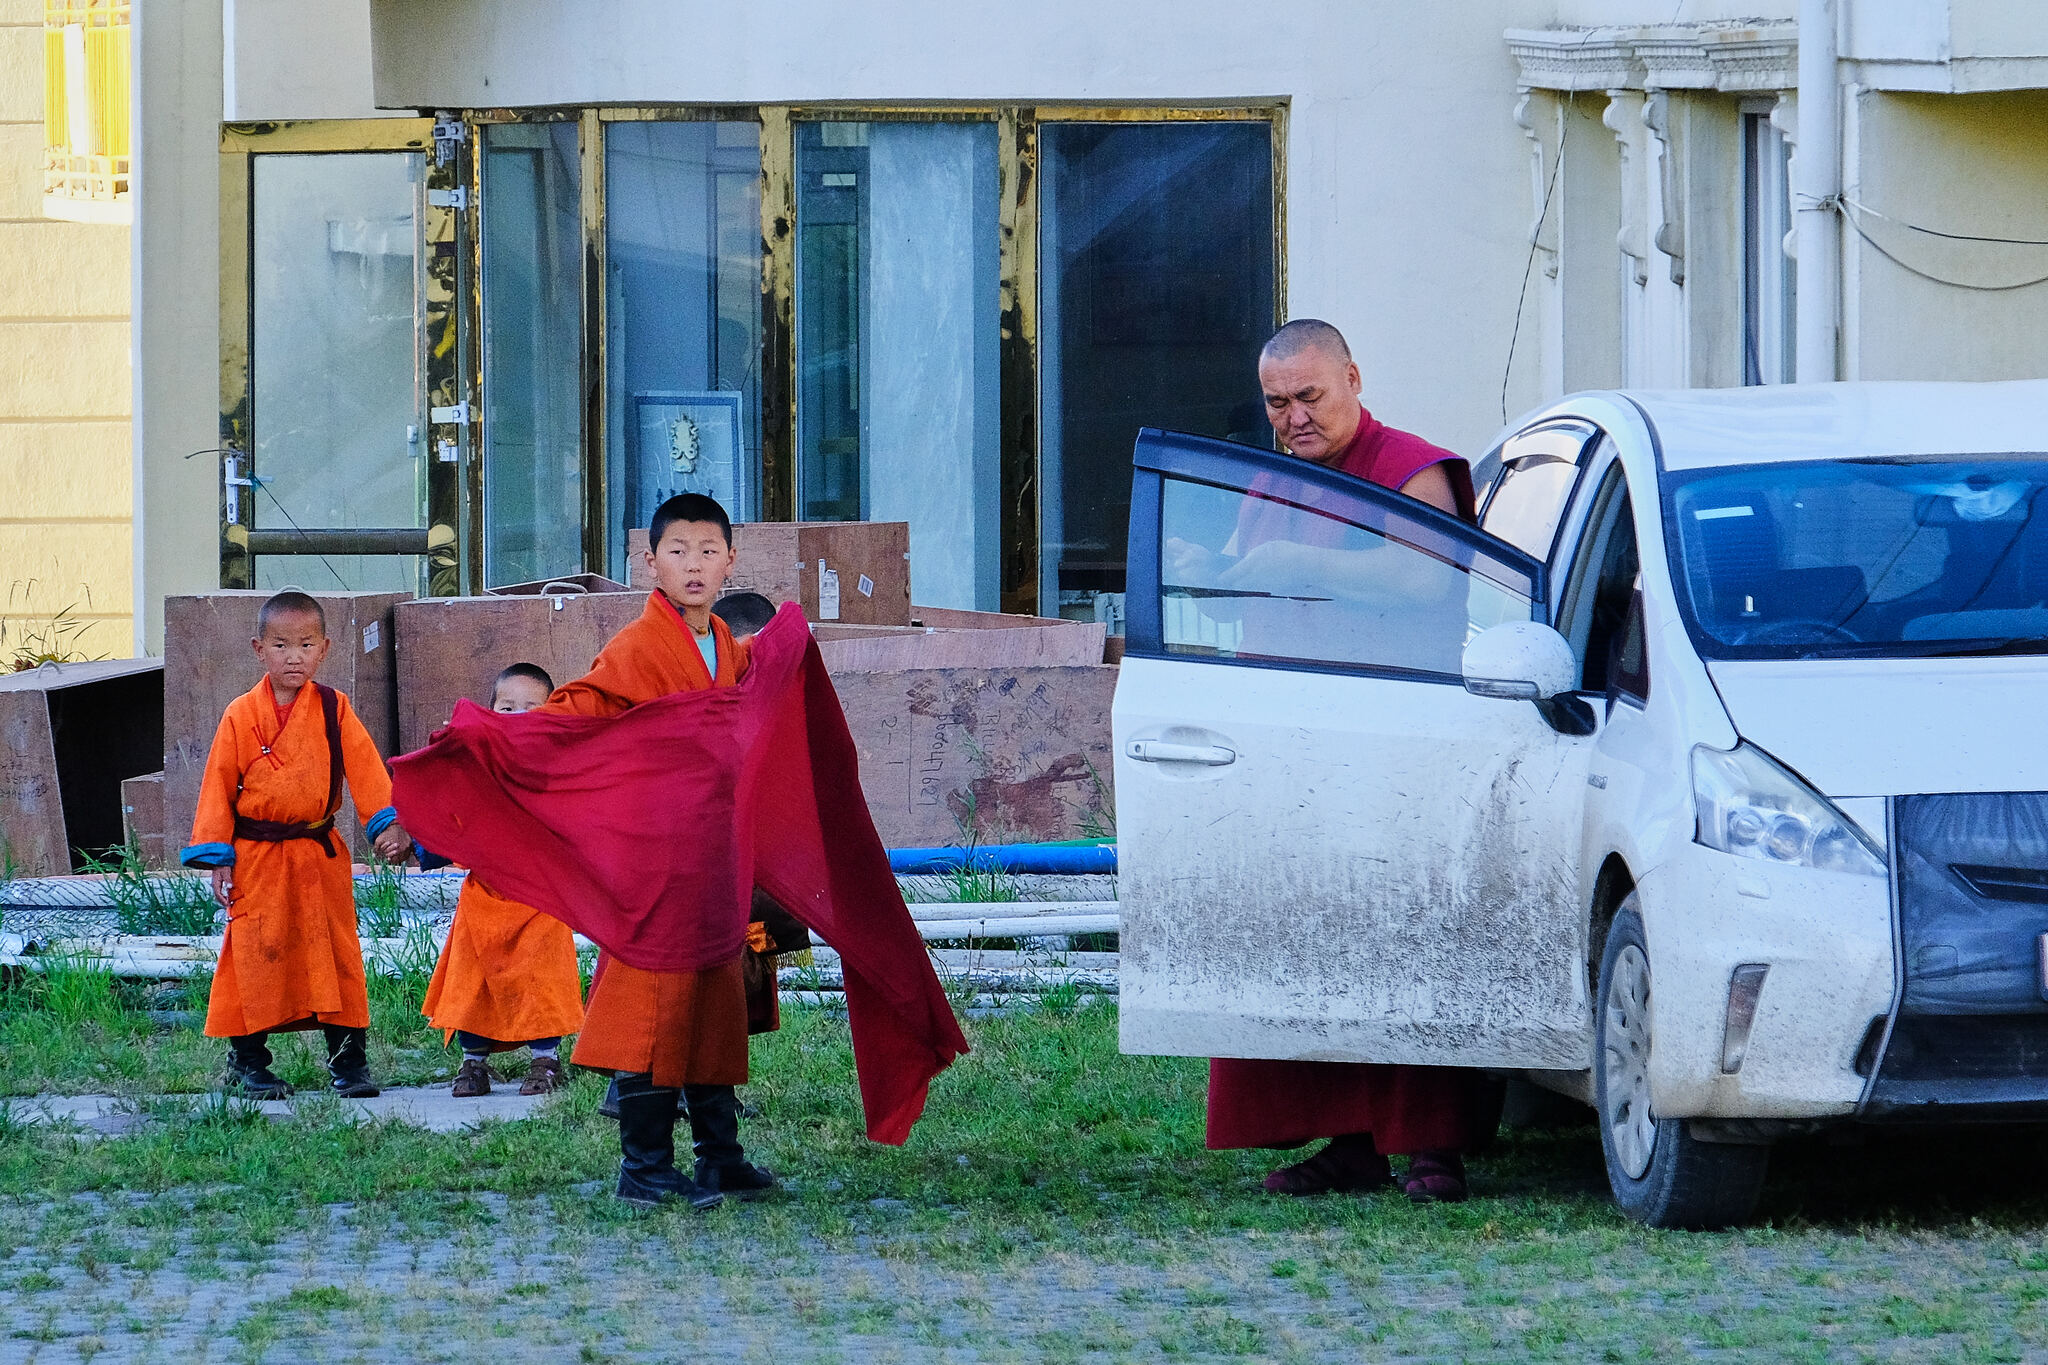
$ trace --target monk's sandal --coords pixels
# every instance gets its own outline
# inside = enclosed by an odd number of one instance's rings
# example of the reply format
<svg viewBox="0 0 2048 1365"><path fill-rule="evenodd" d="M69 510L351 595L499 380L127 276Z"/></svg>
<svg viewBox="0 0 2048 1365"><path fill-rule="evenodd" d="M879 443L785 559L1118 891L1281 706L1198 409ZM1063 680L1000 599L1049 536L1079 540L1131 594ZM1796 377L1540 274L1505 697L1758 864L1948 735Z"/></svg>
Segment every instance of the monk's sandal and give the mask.
<svg viewBox="0 0 2048 1365"><path fill-rule="evenodd" d="M465 1057L454 1080L451 1090L451 1098L473 1098L489 1094L491 1089L491 1074L485 1059Z"/></svg>
<svg viewBox="0 0 2048 1365"><path fill-rule="evenodd" d="M536 1057L531 1060L528 1073L520 1087L519 1093L524 1096L549 1095L566 1084L562 1065L556 1057Z"/></svg>
<svg viewBox="0 0 2048 1365"><path fill-rule="evenodd" d="M1391 1186L1393 1182L1391 1167L1384 1156L1368 1151L1361 1153L1344 1150L1335 1141L1307 1160L1276 1170L1266 1177L1263 1188L1269 1193L1300 1197L1330 1193L1349 1193L1375 1190Z"/></svg>
<svg viewBox="0 0 2048 1365"><path fill-rule="evenodd" d="M1403 1184L1404 1191L1412 1202L1420 1204L1462 1202L1469 1196L1462 1156L1454 1152L1426 1152L1417 1154L1410 1161Z"/></svg>

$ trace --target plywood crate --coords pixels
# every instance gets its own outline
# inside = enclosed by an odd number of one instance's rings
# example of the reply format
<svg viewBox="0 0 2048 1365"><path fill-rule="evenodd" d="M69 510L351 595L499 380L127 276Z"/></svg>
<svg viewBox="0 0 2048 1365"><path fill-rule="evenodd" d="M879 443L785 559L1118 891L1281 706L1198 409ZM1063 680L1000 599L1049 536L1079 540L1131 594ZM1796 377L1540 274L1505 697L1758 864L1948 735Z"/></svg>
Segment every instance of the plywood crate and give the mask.
<svg viewBox="0 0 2048 1365"><path fill-rule="evenodd" d="M227 704L259 682L263 673L250 648L259 609L270 593L262 590L224 590L165 599L165 725L162 755L165 842L172 854L188 843L206 759L216 729ZM346 694L380 752L389 758L397 735L392 610L412 595L392 592L313 592L325 612L332 648L316 679ZM336 819L360 857L369 849L349 799Z"/></svg>
<svg viewBox="0 0 2048 1365"><path fill-rule="evenodd" d="M734 526L735 567L727 592L755 591L777 603L798 601L808 619L852 624L909 625L910 617L909 525L904 522L756 522ZM654 586L645 562L647 534L642 528L628 533L628 558L633 586L646 590ZM837 580L837 606L834 610L829 580ZM827 588L821 592L821 563Z"/></svg>
<svg viewBox="0 0 2048 1365"><path fill-rule="evenodd" d="M641 615L647 603L646 593L627 591L528 596L524 595L419 599L401 604L394 612L398 677L398 739L401 753L422 747L434 731L449 722L457 699L466 697L486 706L497 673L514 662L534 663L548 672L558 685L584 675L610 638Z"/></svg>
<svg viewBox="0 0 2048 1365"><path fill-rule="evenodd" d="M164 868L171 864L178 849L166 847L163 812L163 773L159 772L125 779L119 784L125 838L137 851L140 862L147 868Z"/></svg>
<svg viewBox="0 0 2048 1365"><path fill-rule="evenodd" d="M859 755L863 789L882 840L890 847L922 847L962 843L1036 842L1100 836L1114 831L1110 713L1117 669L1097 663L1070 667L923 669L877 672L835 671L834 678Z"/></svg>
<svg viewBox="0 0 2048 1365"><path fill-rule="evenodd" d="M970 627L859 627L818 623L813 628L825 663L832 672L919 669L1055 667L1101 664L1104 658L1105 628L1101 623L1053 620L1019 616L1007 618L1010 628L991 628L980 623Z"/></svg>
<svg viewBox="0 0 2048 1365"><path fill-rule="evenodd" d="M165 696L163 663L148 659L56 664L0 676L0 867L21 875L57 875L77 870L79 849L97 852L123 841L122 782L157 768L164 745Z"/></svg>

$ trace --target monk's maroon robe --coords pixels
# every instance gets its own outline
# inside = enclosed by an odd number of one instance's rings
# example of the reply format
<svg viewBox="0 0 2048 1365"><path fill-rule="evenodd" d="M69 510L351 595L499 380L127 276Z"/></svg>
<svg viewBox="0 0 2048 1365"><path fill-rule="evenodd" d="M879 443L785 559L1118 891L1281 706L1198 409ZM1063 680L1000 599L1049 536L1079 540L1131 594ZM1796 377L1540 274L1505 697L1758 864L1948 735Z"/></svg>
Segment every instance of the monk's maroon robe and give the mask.
<svg viewBox="0 0 2048 1365"><path fill-rule="evenodd" d="M1285 1146L1344 1134L1369 1133L1382 1154L1473 1148L1485 1139L1498 1119L1497 1085L1479 1071L1461 1068L1221 1058L1212 1059L1208 1095L1207 1146L1214 1149ZM1412 434L1388 427L1363 411L1357 433L1331 468L1398 490L1424 468L1443 463L1452 485L1461 518L1472 521L1476 514L1470 469L1465 460ZM1238 553L1283 533L1298 535L1304 519L1278 504L1255 497L1247 500L1238 525Z"/></svg>

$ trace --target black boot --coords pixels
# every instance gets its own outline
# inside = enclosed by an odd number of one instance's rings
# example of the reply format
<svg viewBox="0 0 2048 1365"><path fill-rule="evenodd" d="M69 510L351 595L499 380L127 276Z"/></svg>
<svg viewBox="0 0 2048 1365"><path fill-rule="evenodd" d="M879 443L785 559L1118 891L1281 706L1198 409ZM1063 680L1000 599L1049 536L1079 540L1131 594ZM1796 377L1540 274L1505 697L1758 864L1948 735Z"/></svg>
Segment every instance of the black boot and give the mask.
<svg viewBox="0 0 2048 1365"><path fill-rule="evenodd" d="M600 1116L617 1122L620 1116L619 1105L619 1081L615 1077L609 1084L605 1095L597 1111ZM679 1089L675 1092L677 1096L676 1111L679 1116L687 1114L686 1102L683 1095L683 1091Z"/></svg>
<svg viewBox="0 0 2048 1365"><path fill-rule="evenodd" d="M703 1187L744 1198L755 1197L778 1187L773 1173L747 1162L737 1134L741 1107L732 1086L696 1085L684 1087L694 1144L696 1182Z"/></svg>
<svg viewBox="0 0 2048 1365"><path fill-rule="evenodd" d="M342 1098L360 1099L376 1097L382 1092L371 1077L367 1062L366 1049L367 1029L322 1025L327 1051L328 1065L335 1093Z"/></svg>
<svg viewBox="0 0 2048 1365"><path fill-rule="evenodd" d="M724 1197L714 1189L701 1187L677 1170L674 1159L674 1130L676 1122L676 1090L653 1085L650 1075L643 1073L618 1079L622 1161L616 1193L618 1198L641 1207L653 1207L665 1201L682 1201L699 1210L717 1206Z"/></svg>
<svg viewBox="0 0 2048 1365"><path fill-rule="evenodd" d="M258 1033L229 1039L229 1060L227 1078L227 1089L246 1098L261 1100L282 1100L292 1093L291 1087L271 1071L272 1055L267 1046L267 1034Z"/></svg>

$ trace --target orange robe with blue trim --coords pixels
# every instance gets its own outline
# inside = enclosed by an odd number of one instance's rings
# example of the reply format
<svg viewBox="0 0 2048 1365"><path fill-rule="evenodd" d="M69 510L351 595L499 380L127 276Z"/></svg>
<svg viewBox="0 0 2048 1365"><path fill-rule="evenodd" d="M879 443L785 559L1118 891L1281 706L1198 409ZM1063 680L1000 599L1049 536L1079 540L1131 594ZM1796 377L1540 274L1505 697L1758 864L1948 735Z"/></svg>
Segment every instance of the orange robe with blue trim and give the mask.
<svg viewBox="0 0 2048 1365"><path fill-rule="evenodd" d="M748 1024L742 957L696 972L648 972L601 953L572 1060L578 1065L605 1071L651 1074L656 1086L745 1083L748 1072ZM587 675L556 690L545 709L601 718L671 693L734 685L745 672L749 655L718 616L711 617L718 666L715 677L707 670L695 638L680 613L658 589L651 593L643 615L610 640ZM677 791L677 801L689 800L688 791ZM632 811L621 811L618 818L631 821Z"/></svg>
<svg viewBox="0 0 2048 1365"><path fill-rule="evenodd" d="M459 1030L494 1041L501 1050L536 1040L577 1033L583 1018L582 988L573 933L566 925L537 909L496 895L471 872L462 885L452 924L424 998L422 1011L433 1027L444 1030L444 1041Z"/></svg>
<svg viewBox="0 0 2048 1365"><path fill-rule="evenodd" d="M235 838L235 818L311 824L325 817L330 784L330 755L320 697L311 681L301 687L281 722L268 676L227 706L208 756L191 838L181 858L188 866L213 867L231 861L234 874L226 927L203 1032L215 1038L320 1026L368 1027L370 1018L347 839L338 828L330 833L335 856L317 838L269 842ZM336 696L345 783L367 828L378 831L391 820L391 783L378 749L343 693Z"/></svg>

